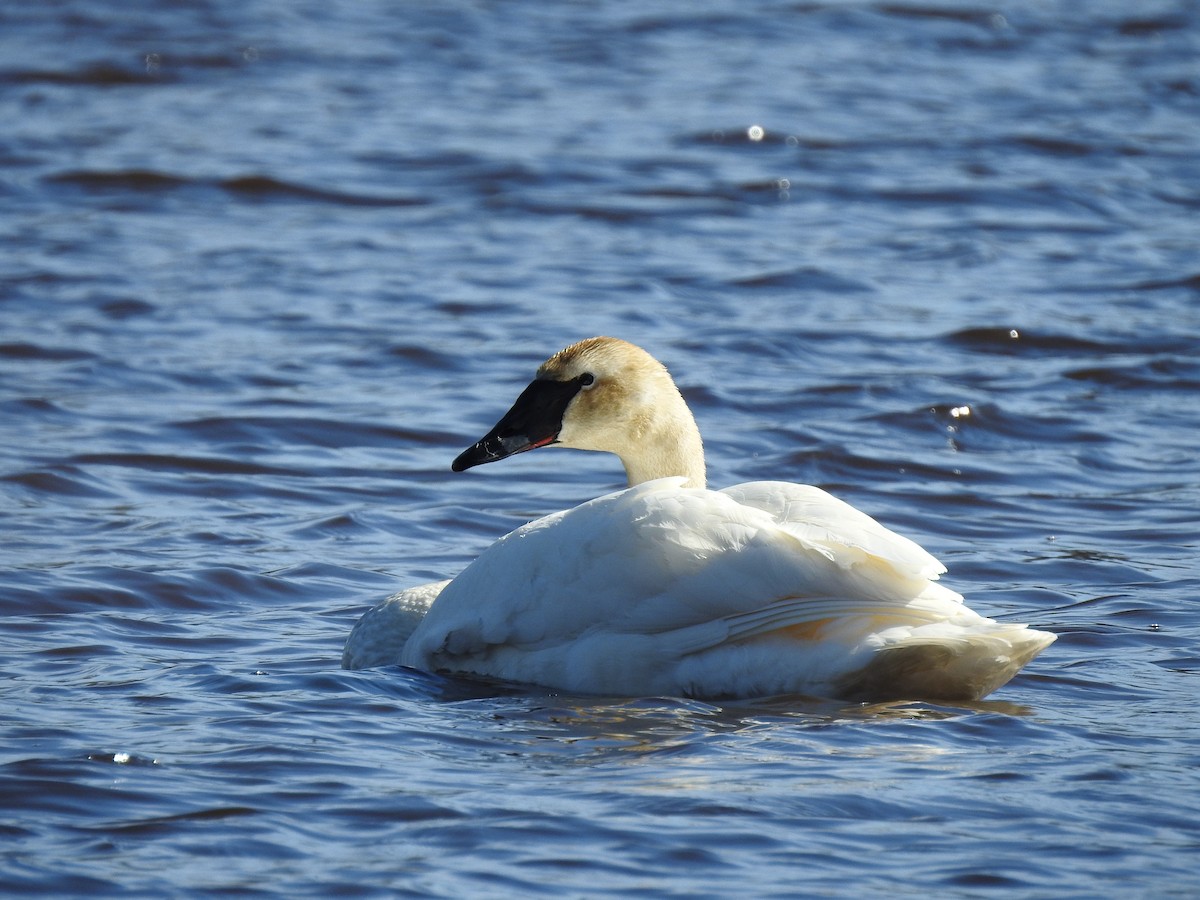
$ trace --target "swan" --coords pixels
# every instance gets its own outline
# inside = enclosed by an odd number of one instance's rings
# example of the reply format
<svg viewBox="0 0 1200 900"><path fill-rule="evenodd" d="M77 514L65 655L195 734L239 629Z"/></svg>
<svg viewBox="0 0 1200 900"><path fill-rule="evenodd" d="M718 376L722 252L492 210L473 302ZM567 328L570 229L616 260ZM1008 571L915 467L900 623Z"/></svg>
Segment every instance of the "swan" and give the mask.
<svg viewBox="0 0 1200 900"><path fill-rule="evenodd" d="M983 617L965 605L961 596L936 582L945 568L920 546L817 487L783 482L752 482L715 491L707 489L702 441L693 416L665 367L643 349L622 340L599 336L572 345L551 356L493 429L452 463L455 472L548 445L615 453L624 465L629 487L530 522L497 541L453 580L410 588L365 614L348 639L342 663L349 669L396 663L428 671L483 676L582 694L686 696L707 699L803 694L864 701L979 699L1001 686L1056 638L1047 632Z"/></svg>

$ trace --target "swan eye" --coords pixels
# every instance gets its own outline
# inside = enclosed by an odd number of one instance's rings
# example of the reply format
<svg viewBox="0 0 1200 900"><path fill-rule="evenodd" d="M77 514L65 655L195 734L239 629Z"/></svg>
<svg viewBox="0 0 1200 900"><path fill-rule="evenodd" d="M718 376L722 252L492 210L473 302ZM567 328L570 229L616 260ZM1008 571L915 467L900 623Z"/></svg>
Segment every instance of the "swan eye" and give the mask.
<svg viewBox="0 0 1200 900"><path fill-rule="evenodd" d="M582 388L587 389L593 386L595 382L595 377L591 372L586 372L581 375L577 379Z"/></svg>

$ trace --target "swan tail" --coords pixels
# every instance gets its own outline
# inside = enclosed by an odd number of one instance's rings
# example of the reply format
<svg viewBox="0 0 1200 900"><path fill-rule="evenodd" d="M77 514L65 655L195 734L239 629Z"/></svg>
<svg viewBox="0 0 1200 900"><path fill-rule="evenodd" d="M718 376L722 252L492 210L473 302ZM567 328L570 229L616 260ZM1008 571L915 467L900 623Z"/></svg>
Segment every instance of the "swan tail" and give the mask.
<svg viewBox="0 0 1200 900"><path fill-rule="evenodd" d="M1018 624L1002 624L987 620L982 624L956 634L923 634L921 628L913 629L911 634L886 641L873 652L864 666L841 677L835 685L838 696L848 699L869 699L873 701L916 699L959 701L981 699L1005 684L1021 669L1055 640L1055 635Z"/></svg>
<svg viewBox="0 0 1200 900"><path fill-rule="evenodd" d="M753 646L763 642L793 644L800 656L807 656L809 672L797 673L798 683L807 681L842 699L882 701L904 699L949 700L978 700L1005 684L1025 665L1055 640L1055 635L1019 624L999 623L976 614L959 604L954 593L949 615L946 600L937 592L902 603L834 598L789 598L762 608L674 632L673 651L693 656L724 647ZM850 670L842 669L838 661L854 663Z"/></svg>

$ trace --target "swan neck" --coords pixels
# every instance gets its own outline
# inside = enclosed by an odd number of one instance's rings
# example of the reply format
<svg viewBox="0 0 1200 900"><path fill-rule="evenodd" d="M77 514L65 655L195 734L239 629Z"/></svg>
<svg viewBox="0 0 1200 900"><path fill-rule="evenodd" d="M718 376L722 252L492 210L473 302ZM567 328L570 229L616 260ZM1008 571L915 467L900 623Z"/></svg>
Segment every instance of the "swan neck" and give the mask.
<svg viewBox="0 0 1200 900"><path fill-rule="evenodd" d="M672 417L673 421L661 423L660 427L644 433L636 443L637 453L626 452L619 454L625 470L629 486L664 477L681 476L687 479L684 487L702 489L706 487L706 470L702 442L698 429L692 416L685 408L682 416Z"/></svg>

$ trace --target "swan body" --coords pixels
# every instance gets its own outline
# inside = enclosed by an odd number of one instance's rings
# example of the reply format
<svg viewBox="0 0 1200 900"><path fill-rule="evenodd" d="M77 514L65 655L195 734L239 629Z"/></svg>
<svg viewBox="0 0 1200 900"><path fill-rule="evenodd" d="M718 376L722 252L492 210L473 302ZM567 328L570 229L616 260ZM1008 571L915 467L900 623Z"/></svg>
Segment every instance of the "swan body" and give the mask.
<svg viewBox="0 0 1200 900"><path fill-rule="evenodd" d="M362 669L398 663L406 641L440 593L451 581L445 580L415 586L396 593L364 614L355 625L344 647L342 665L344 669Z"/></svg>
<svg viewBox="0 0 1200 900"><path fill-rule="evenodd" d="M454 579L405 591L365 615L348 640L343 662L349 668L395 662L425 670L480 675L581 693L678 695L712 698L802 693L853 699L977 699L998 688L1055 639L1051 634L983 618L936 580L945 567L920 547L815 486L759 481L716 491L706 489L702 447L693 417L663 366L638 347L610 338L592 338L552 356L496 427L454 462L456 471L551 443L618 453L631 487L531 522L496 542Z"/></svg>

